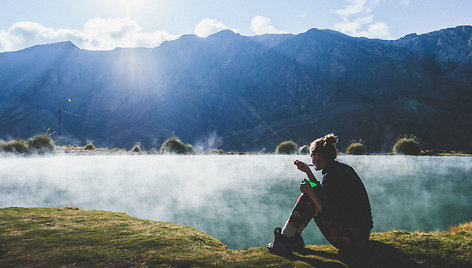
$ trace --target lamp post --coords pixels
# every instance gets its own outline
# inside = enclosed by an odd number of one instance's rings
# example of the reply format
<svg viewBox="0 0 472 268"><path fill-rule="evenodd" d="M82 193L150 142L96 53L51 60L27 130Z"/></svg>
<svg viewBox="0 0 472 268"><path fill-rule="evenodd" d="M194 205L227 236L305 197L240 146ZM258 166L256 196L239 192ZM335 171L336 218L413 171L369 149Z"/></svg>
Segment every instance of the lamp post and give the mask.
<svg viewBox="0 0 472 268"><path fill-rule="evenodd" d="M58 111L58 143L60 147L61 145L61 110L63 107L67 102L71 102L71 98L67 99L63 102Z"/></svg>

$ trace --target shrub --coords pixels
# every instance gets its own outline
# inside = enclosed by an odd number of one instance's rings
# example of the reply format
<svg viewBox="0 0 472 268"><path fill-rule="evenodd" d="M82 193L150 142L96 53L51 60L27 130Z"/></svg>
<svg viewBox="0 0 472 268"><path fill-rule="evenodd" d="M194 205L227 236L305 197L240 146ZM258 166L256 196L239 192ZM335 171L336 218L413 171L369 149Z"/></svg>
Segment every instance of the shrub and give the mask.
<svg viewBox="0 0 472 268"><path fill-rule="evenodd" d="M421 154L421 148L418 141L417 137L413 136L408 136L410 137L402 137L398 139L393 147L392 152L395 154L413 155L417 155Z"/></svg>
<svg viewBox="0 0 472 268"><path fill-rule="evenodd" d="M353 142L355 143L352 143L347 147L346 152L347 154L356 155L361 155L366 154L366 151L362 143L358 142Z"/></svg>
<svg viewBox="0 0 472 268"><path fill-rule="evenodd" d="M211 152L213 154L220 154L220 155L224 154L224 150L222 149L212 149Z"/></svg>
<svg viewBox="0 0 472 268"><path fill-rule="evenodd" d="M164 141L160 149L160 153L166 153L187 154L191 154L195 152L193 148L190 144L184 144L181 140L176 137L171 137Z"/></svg>
<svg viewBox="0 0 472 268"><path fill-rule="evenodd" d="M142 151L141 146L140 148L140 144L136 144L130 151L131 152L137 153L141 153Z"/></svg>
<svg viewBox="0 0 472 268"><path fill-rule="evenodd" d="M291 140L287 141L284 141L279 144L276 148L275 154L293 154L297 153L298 149L298 145L294 142Z"/></svg>
<svg viewBox="0 0 472 268"><path fill-rule="evenodd" d="M33 137L32 137L27 140L27 144L30 152L43 153L53 152L55 148L55 144L51 137L49 135L45 134L40 134Z"/></svg>
<svg viewBox="0 0 472 268"><path fill-rule="evenodd" d="M21 139L15 139L2 144L2 150L6 152L17 153L27 153L28 151L28 147L27 142Z"/></svg>
<svg viewBox="0 0 472 268"><path fill-rule="evenodd" d="M93 143L89 143L84 146L84 150L95 150L96 148Z"/></svg>

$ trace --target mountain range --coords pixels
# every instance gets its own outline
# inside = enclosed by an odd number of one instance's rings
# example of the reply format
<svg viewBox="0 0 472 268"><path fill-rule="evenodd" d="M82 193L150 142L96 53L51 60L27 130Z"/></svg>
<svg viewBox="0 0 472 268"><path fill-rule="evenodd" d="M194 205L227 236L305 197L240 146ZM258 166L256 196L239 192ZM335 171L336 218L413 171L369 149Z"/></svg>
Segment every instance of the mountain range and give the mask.
<svg viewBox="0 0 472 268"><path fill-rule="evenodd" d="M146 149L159 148L162 142L173 135L203 150L215 148L239 151L274 151L277 144L284 140L293 140L300 145L307 144L317 137L333 132L340 138L339 148L342 152L350 142L361 140L369 152L389 152L398 136L414 134L424 149L442 149L472 152L472 26L459 26L419 35L411 34L396 40L384 40L353 37L331 30L312 29L300 34L271 34L255 36L244 36L226 29L203 39L194 35L185 35L176 40L165 42L155 48L119 48L109 51L92 51L80 49L70 42L34 46L20 51L0 53L0 138L25 138L48 130L57 141L58 130L58 109L61 108L61 142L65 144L82 145L90 141L100 147L131 148L137 141Z"/></svg>

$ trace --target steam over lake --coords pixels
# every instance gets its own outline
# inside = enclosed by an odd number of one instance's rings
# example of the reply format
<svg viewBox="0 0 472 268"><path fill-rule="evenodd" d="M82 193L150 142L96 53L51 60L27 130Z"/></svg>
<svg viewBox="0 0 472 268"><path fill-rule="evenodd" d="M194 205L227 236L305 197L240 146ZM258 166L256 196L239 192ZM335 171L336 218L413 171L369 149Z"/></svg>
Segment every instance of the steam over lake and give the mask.
<svg viewBox="0 0 472 268"><path fill-rule="evenodd" d="M303 176L293 164L294 159L310 162L309 156L248 155L238 156L197 155L193 156L159 155L58 155L45 157L22 157L0 156L0 207L20 206L25 207L56 207L75 206L80 208L124 212L139 218L190 225L215 237L232 248L242 248L265 245L273 239L273 228L284 225L299 195L298 185ZM374 231L385 231L393 228L411 231L422 230L426 231L446 229L450 226L472 220L472 157L408 156L343 156L337 159L352 166L362 178L370 197L374 222ZM320 244L327 243L312 221L303 234L307 244ZM315 172L316 177L321 178L321 172Z"/></svg>

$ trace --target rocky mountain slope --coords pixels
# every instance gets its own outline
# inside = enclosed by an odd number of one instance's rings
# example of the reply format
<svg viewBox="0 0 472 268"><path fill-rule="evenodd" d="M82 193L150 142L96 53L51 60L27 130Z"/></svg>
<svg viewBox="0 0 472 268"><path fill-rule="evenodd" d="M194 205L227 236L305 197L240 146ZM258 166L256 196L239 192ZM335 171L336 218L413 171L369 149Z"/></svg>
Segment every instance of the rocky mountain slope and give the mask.
<svg viewBox="0 0 472 268"><path fill-rule="evenodd" d="M17 52L0 53L0 138L28 137L50 128L57 140L58 109L69 97L73 101L64 105L61 120L62 142L70 144L82 144L92 140L97 146L130 147L139 141L145 149L158 148L163 141L174 133L187 143L206 145L206 149L217 148L244 151L273 150L280 141L291 138L299 144L304 144L331 131L339 135L341 151L352 140L362 139L370 152L388 152L399 134L416 134L425 149L448 149L472 152L472 39L472 26L460 26L420 35L413 34L391 41L351 37L334 31L313 29L298 35L267 35L248 37L226 30L205 38L187 35L153 49L117 49L110 51L89 51L80 49L69 42L31 47Z"/></svg>

